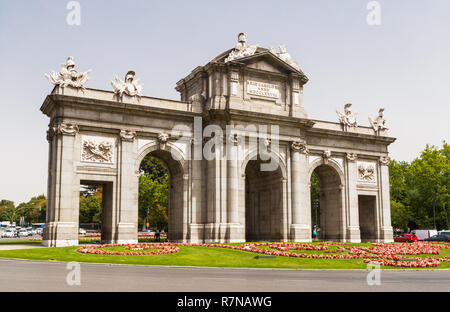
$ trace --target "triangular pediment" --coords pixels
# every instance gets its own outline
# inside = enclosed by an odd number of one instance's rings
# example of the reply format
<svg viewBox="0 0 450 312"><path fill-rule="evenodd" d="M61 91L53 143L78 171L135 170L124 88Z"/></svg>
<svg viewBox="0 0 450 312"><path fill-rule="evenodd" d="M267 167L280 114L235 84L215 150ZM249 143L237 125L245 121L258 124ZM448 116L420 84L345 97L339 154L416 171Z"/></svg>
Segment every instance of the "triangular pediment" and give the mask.
<svg viewBox="0 0 450 312"><path fill-rule="evenodd" d="M286 62L280 58L275 54L271 52L267 49L262 48L258 48L253 55L243 57L235 59L231 61L226 62L226 59L233 49L228 50L224 52L215 58L212 62L221 62L226 63L243 65L249 68L264 71L276 73L281 74L297 74L303 77L307 81L306 75L302 71L301 69L297 68Z"/></svg>

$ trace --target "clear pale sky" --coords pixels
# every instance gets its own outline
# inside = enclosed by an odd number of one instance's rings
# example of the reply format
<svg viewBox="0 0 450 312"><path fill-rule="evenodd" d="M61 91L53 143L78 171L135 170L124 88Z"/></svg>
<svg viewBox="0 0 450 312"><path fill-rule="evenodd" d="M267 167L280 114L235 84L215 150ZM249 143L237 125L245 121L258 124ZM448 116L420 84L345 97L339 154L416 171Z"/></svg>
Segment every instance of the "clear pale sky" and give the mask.
<svg viewBox="0 0 450 312"><path fill-rule="evenodd" d="M111 90L110 81L116 73L121 77L131 68L144 85L144 95L165 98L180 99L174 88L177 81L199 65L203 65L225 50L234 47L238 32L247 32L248 43L266 47L284 44L310 80L305 87L305 108L310 118L337 121L335 110L350 102L358 113L358 124L369 126L368 116L376 116L379 107L385 107L385 117L390 128L390 135L398 139L390 148L390 156L395 159L409 161L416 157L427 143L441 146L443 140L448 141L449 130L450 78L450 1L446 0L381 0L381 26L369 26L366 21L368 1L358 0L337 1L313 0L259 1L243 0L117 1L81 0L81 26L69 26L66 21L68 1L0 0L0 118L0 199L14 200L16 204L28 200L33 196L46 193L48 145L45 137L49 119L38 110L52 87L43 74L58 69L68 56L74 56L78 71L93 70L86 87Z"/></svg>

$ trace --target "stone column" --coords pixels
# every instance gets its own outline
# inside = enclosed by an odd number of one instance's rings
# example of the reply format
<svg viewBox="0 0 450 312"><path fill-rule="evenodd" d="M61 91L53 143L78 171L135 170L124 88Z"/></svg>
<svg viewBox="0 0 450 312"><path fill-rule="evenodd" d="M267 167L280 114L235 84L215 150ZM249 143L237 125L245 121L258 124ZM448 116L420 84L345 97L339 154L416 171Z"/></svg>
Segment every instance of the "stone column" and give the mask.
<svg viewBox="0 0 450 312"><path fill-rule="evenodd" d="M116 220L116 230L113 239L114 242L120 244L133 243L137 243L138 200L138 178L134 168L136 156L134 145L134 139L136 135L135 131L125 130L120 131L121 145L119 153L119 159L118 163L119 169L119 175L118 177L119 183L118 191L120 195L118 199L118 208Z"/></svg>
<svg viewBox="0 0 450 312"><path fill-rule="evenodd" d="M204 224L207 220L204 220L204 215L202 211L203 207L203 193L205 191L202 187L202 159L197 159L194 157L194 153L191 153L192 173L191 180L192 178L192 183L191 187L192 189L191 212L190 235L190 239L192 243L199 243L203 242L204 234ZM192 144L192 150L194 147L195 144Z"/></svg>
<svg viewBox="0 0 450 312"><path fill-rule="evenodd" d="M238 148L239 138L237 134L231 134L228 139L227 150L227 206L228 228L227 242L241 242L245 240L245 235L243 225L239 221L239 184L238 161Z"/></svg>
<svg viewBox="0 0 450 312"><path fill-rule="evenodd" d="M310 198L309 183L307 169L307 155L308 151L306 147L306 143L302 141L296 141L291 144L291 177L292 181L291 185L292 189L291 191L292 195L292 213L291 236L291 241L306 242L312 241L311 232L311 217Z"/></svg>
<svg viewBox="0 0 450 312"><path fill-rule="evenodd" d="M379 160L380 178L379 182L380 194L380 200L379 201L380 205L378 214L381 220L378 224L382 227L377 231L380 235L379 239L383 242L393 242L393 229L391 225L390 202L389 174L389 170L388 166L389 162L389 158L386 156L382 156Z"/></svg>
<svg viewBox="0 0 450 312"><path fill-rule="evenodd" d="M48 138L50 146L49 176L47 212L47 221L44 228L42 244L48 247L57 247L78 245L78 229L79 207L79 181L77 181L74 172L74 150L75 138L78 132L78 126L70 123L61 123L51 127L48 133Z"/></svg>
<svg viewBox="0 0 450 312"><path fill-rule="evenodd" d="M358 173L357 164L357 155L352 153L348 153L346 158L347 168L346 179L347 191L348 197L346 202L347 206L345 210L347 214L347 227L346 236L345 240L348 242L357 243L361 242L360 236L359 219L359 208L358 203L357 182Z"/></svg>

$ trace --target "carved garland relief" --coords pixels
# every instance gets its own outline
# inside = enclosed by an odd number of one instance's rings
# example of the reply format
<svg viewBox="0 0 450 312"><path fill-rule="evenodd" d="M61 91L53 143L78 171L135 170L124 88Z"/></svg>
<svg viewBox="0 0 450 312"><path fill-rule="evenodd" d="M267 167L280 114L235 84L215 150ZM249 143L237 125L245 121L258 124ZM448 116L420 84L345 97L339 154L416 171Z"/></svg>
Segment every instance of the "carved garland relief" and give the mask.
<svg viewBox="0 0 450 312"><path fill-rule="evenodd" d="M376 183L376 164L371 162L359 162L357 163L358 175L358 181L361 182Z"/></svg>
<svg viewBox="0 0 450 312"><path fill-rule="evenodd" d="M85 162L102 163L113 163L113 159L115 142L114 138L101 137L95 136L83 136L81 144L81 161Z"/></svg>

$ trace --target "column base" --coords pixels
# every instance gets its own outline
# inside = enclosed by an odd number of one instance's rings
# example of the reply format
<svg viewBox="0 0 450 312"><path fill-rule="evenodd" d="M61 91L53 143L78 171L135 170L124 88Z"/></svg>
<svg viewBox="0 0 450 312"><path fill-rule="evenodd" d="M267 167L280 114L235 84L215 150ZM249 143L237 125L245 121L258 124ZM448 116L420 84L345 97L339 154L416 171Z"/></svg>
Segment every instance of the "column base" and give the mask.
<svg viewBox="0 0 450 312"><path fill-rule="evenodd" d="M347 227L347 230L345 242L356 243L361 243L360 232L359 226L350 226L352 227Z"/></svg>
<svg viewBox="0 0 450 312"><path fill-rule="evenodd" d="M42 245L49 247L57 247L78 246L78 223L74 222L50 222L45 224L43 232L43 236Z"/></svg>
<svg viewBox="0 0 450 312"><path fill-rule="evenodd" d="M291 224L290 229L290 241L295 242L312 242L312 237L311 228L308 226L303 225L299 224Z"/></svg>
<svg viewBox="0 0 450 312"><path fill-rule="evenodd" d="M235 223L210 223L204 225L204 243L222 243L241 242L245 242L245 230L243 225L239 223L233 224Z"/></svg>
<svg viewBox="0 0 450 312"><path fill-rule="evenodd" d="M111 243L118 244L134 244L138 242L137 228L137 224L135 223L126 223L122 222L117 225L116 229L116 233L114 233L113 237L115 237L111 240L109 239L105 239L105 243L106 242L110 241Z"/></svg>
<svg viewBox="0 0 450 312"><path fill-rule="evenodd" d="M48 247L61 247L78 246L79 244L78 240L42 240L42 245Z"/></svg>
<svg viewBox="0 0 450 312"><path fill-rule="evenodd" d="M235 243L244 242L246 241L245 236L245 229L243 225L239 223L229 223L231 224L227 224L227 233L226 242L231 243Z"/></svg>
<svg viewBox="0 0 450 312"><path fill-rule="evenodd" d="M189 224L189 228L190 240L189 238L190 243L202 243L204 242L205 228L205 224Z"/></svg>
<svg viewBox="0 0 450 312"><path fill-rule="evenodd" d="M385 226L380 229L380 241L386 243L390 243L394 242L393 237L393 230L392 226Z"/></svg>

